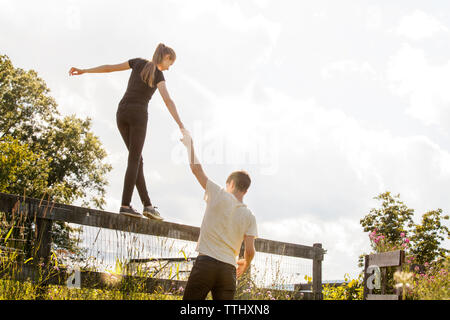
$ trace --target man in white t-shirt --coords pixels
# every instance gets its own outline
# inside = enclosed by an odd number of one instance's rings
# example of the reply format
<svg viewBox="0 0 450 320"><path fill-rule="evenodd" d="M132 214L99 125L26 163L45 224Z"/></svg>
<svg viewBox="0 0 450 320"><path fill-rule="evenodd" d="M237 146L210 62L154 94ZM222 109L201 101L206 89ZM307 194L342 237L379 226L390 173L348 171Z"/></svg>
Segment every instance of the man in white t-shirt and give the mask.
<svg viewBox="0 0 450 320"><path fill-rule="evenodd" d="M196 249L199 253L191 272L183 296L183 300L204 300L210 290L214 300L233 300L236 289L236 278L241 276L249 267L255 253L254 241L257 236L256 218L243 202L243 198L251 182L249 175L244 171L233 172L226 181L226 190L209 179L205 174L201 165L195 155L192 138L187 130L182 130L183 134L182 142L187 148L191 170L205 191L204 199L207 204L200 230L200 234ZM244 259L236 260L243 241L245 246Z"/></svg>

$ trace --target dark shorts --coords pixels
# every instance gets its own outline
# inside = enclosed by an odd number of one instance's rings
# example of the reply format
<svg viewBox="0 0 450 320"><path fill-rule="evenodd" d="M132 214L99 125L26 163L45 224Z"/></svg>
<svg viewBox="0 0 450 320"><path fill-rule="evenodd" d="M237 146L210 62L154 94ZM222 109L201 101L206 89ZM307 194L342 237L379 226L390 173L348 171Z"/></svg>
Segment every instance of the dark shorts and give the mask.
<svg viewBox="0 0 450 320"><path fill-rule="evenodd" d="M184 293L183 300L204 300L206 297L209 291L211 291L213 300L233 300L236 289L236 267L230 264L222 262L211 257L202 255L197 257L189 277Z"/></svg>

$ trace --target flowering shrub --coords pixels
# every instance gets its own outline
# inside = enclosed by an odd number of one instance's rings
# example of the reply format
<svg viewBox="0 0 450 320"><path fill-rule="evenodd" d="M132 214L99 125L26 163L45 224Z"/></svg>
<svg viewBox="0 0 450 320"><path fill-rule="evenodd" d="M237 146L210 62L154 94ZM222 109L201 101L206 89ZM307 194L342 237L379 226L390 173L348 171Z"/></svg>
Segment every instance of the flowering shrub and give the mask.
<svg viewBox="0 0 450 320"><path fill-rule="evenodd" d="M397 250L405 250L405 262L403 266L403 271L393 272L393 279L387 282L395 287L397 293L401 294L403 299L429 300L430 299L434 300L441 299L450 300L450 278L449 274L450 264L449 256L434 262L426 262L422 265L415 264L417 258L410 251L410 240L403 231L400 235L402 240L401 243L392 244L386 240L386 237L378 233L376 229L369 234L372 248L376 253L387 252ZM391 278L389 273L388 271L388 278Z"/></svg>
<svg viewBox="0 0 450 320"><path fill-rule="evenodd" d="M327 284L323 286L323 292L322 290L324 300L363 300L363 283L362 274L356 279L350 280L349 276L347 273L345 276L345 282L339 286L335 286Z"/></svg>
<svg viewBox="0 0 450 320"><path fill-rule="evenodd" d="M410 247L411 249L410 241L405 232L400 232L400 240L394 243L388 240L386 236L378 232L375 228L369 235L370 240L373 253L380 253L394 251L399 250L403 250L405 253L405 260L406 264L411 265L416 262L416 257L410 253ZM364 254L359 257L359 266L362 267L364 266L363 263Z"/></svg>
<svg viewBox="0 0 450 320"><path fill-rule="evenodd" d="M369 235L370 240L372 249L377 253L388 252L390 251L401 250L407 251L410 246L410 239L407 237L405 232L401 232L400 235L401 239L396 242L389 241L383 234L377 233L377 229L374 229Z"/></svg>
<svg viewBox="0 0 450 320"><path fill-rule="evenodd" d="M426 262L425 268L425 272L420 273L414 272L411 280L412 284L412 289L409 295L409 299L424 300L450 300L450 277L449 273L450 265L450 258L447 256L446 258L431 264Z"/></svg>

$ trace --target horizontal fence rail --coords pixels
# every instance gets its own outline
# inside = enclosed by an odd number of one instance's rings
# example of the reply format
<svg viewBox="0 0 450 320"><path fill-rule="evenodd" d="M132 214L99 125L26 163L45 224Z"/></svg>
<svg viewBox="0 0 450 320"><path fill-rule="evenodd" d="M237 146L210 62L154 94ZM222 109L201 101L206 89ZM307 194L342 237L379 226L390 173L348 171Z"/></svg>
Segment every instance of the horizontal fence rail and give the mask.
<svg viewBox="0 0 450 320"><path fill-rule="evenodd" d="M197 242L201 228L192 226L163 221L151 220L152 219L130 217L116 213L70 205L51 202L15 195L0 193L0 212L11 212L14 208L21 214L35 219L41 232L50 229L52 222L58 221L80 225L120 231ZM313 299L322 299L322 261L326 252L319 243L309 246L258 238L255 241L255 248L257 252L307 259L313 260L313 280L311 286ZM50 239L46 241L44 235L41 243L45 246L39 250L42 257L50 255ZM177 285L183 285L181 280Z"/></svg>

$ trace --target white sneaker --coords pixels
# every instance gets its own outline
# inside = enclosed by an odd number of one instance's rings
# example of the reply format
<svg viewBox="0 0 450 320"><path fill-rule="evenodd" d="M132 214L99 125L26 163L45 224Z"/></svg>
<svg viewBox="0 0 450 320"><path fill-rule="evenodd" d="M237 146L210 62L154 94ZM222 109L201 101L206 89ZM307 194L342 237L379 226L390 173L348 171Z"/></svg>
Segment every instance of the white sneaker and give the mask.
<svg viewBox="0 0 450 320"><path fill-rule="evenodd" d="M158 207L149 206L145 206L143 211L143 215L151 219L153 219L161 221L164 219L160 216L160 213L155 209Z"/></svg>

